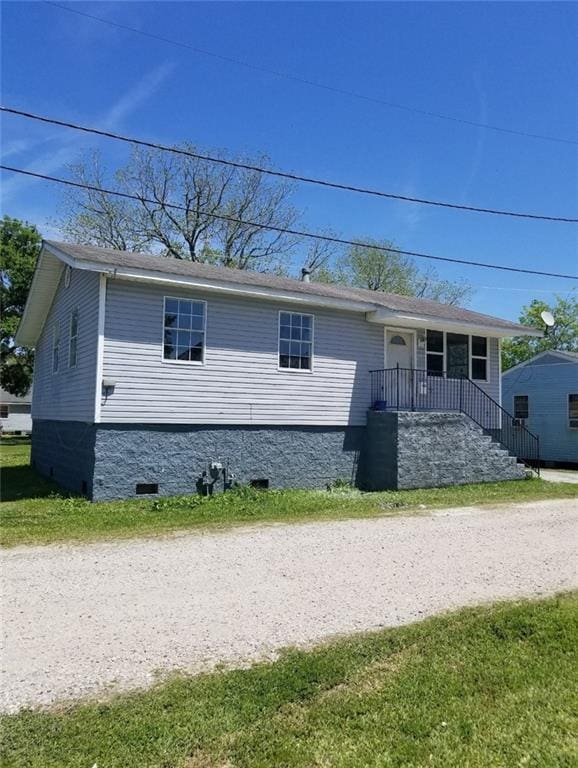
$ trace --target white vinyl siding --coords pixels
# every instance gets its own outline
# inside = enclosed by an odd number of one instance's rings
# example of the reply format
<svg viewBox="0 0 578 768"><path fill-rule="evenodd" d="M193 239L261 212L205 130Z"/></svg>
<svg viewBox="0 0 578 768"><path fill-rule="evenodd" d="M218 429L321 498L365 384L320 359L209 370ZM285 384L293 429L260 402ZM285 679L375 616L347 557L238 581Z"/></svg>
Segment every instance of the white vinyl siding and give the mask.
<svg viewBox="0 0 578 768"><path fill-rule="evenodd" d="M109 280L106 301L103 376L116 382L113 393L102 402L101 417L102 422L315 425L364 425L370 401L370 370L383 367L383 327L366 322L362 313L315 310L315 336L314 371L308 375L295 375L295 371L280 369L278 363L279 311L296 312L295 305L223 295L215 292L178 291L179 297L206 301L206 342L204 366L168 365L162 361L164 295L174 295L161 287L120 280Z"/></svg>
<svg viewBox="0 0 578 768"><path fill-rule="evenodd" d="M33 419L48 419L93 422L95 406L97 330L99 278L97 273L72 269L70 286L65 289L62 275L51 307L35 350L35 361L32 412ZM79 320L76 347L76 367L68 367L68 352L70 347L71 313L77 308ZM59 352L59 369L57 375L53 375L53 333L56 326L60 327Z"/></svg>

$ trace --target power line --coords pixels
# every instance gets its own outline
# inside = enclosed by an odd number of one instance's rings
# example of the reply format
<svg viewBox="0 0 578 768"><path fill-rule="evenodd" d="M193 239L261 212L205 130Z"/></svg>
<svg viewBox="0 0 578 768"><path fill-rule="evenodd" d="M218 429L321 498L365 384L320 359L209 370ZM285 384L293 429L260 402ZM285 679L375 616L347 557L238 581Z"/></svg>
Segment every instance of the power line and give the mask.
<svg viewBox="0 0 578 768"><path fill-rule="evenodd" d="M355 246L418 258L463 265L519 273L573 280L578 280L578 276L540 271L439 256L381 246L371 243L357 241L295 229L274 226L226 215L210 213L200 214L213 219L259 228L264 230L343 245ZM184 211L188 210L185 206L153 200L140 196L51 176L36 172L4 165L0 165L0 170L7 171L35 178L81 189L119 197L172 209Z"/></svg>
<svg viewBox="0 0 578 768"><path fill-rule="evenodd" d="M120 134L53 118L10 107L0 106L0 111L41 122L128 143L227 166L243 169L285 179L339 190L401 201L465 211L518 218L563 223L578 223L578 218L544 215L478 207L401 195L368 188L359 187L312 177L264 168L263 167L204 154Z"/></svg>
<svg viewBox="0 0 578 768"><path fill-rule="evenodd" d="M323 83L235 58L150 32L138 29L131 26L100 17L50 0L44 0L45 4L101 23L151 39L176 46L206 56L249 69L269 74L280 78L337 94L385 106L389 108L478 128L482 128L507 134L559 143L577 145L578 141L566 138L528 132L491 124L470 120L389 101L378 97Z"/></svg>

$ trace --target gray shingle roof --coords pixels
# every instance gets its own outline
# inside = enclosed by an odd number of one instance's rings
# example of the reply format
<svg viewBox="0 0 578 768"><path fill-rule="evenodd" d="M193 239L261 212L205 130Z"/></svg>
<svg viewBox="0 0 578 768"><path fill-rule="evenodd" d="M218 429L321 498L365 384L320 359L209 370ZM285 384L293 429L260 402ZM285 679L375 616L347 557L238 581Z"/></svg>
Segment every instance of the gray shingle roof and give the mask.
<svg viewBox="0 0 578 768"><path fill-rule="evenodd" d="M455 322L528 332L528 327L492 316L471 311L460 307L443 304L429 300L338 285L313 282L309 283L268 273L211 266L207 264L152 255L52 241L45 242L79 261L93 262L107 268L135 268L173 276L194 277L246 286L254 286L296 292L316 296L368 303L368 310L383 308L398 312L414 313Z"/></svg>

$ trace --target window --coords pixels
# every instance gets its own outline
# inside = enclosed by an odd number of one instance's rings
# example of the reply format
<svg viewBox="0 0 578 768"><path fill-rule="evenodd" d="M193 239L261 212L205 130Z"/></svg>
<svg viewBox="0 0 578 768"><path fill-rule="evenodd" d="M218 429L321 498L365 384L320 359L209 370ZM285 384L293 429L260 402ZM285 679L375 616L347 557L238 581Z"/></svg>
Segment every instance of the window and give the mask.
<svg viewBox="0 0 578 768"><path fill-rule="evenodd" d="M488 351L488 347L487 338L478 336L471 336L471 378L475 380L487 380L488 364L487 365Z"/></svg>
<svg viewBox="0 0 578 768"><path fill-rule="evenodd" d="M395 335L391 337L390 342L393 345L406 346L406 342L404 338L399 335Z"/></svg>
<svg viewBox="0 0 578 768"><path fill-rule="evenodd" d="M0 418L5 419L7 419L9 415L9 409L8 405L1 405L0 408Z"/></svg>
<svg viewBox="0 0 578 768"><path fill-rule="evenodd" d="M427 330L427 372L434 375L443 375L444 369L444 333L440 331Z"/></svg>
<svg viewBox="0 0 578 768"><path fill-rule="evenodd" d="M77 349L78 327L78 309L74 308L72 312L70 319L69 342L69 367L72 368L76 367L77 363Z"/></svg>
<svg viewBox="0 0 578 768"><path fill-rule="evenodd" d="M569 428L578 428L578 394L568 394L568 406Z"/></svg>
<svg viewBox="0 0 578 768"><path fill-rule="evenodd" d="M313 316L309 315L290 312L280 312L279 317L279 367L298 370L312 371L313 340Z"/></svg>
<svg viewBox="0 0 578 768"><path fill-rule="evenodd" d="M468 336L462 334L446 333L446 373L449 378L457 378L468 377L469 373L468 348Z"/></svg>
<svg viewBox="0 0 578 768"><path fill-rule="evenodd" d="M60 328L58 324L55 324L53 331L52 360L52 372L57 373L59 369L60 355Z"/></svg>
<svg viewBox="0 0 578 768"><path fill-rule="evenodd" d="M430 375L446 375L450 378L470 377L474 380L488 381L488 339L484 337L431 330L427 330L426 357L426 368Z"/></svg>
<svg viewBox="0 0 578 768"><path fill-rule="evenodd" d="M514 398L514 419L527 419L529 415L529 399L527 395L515 395Z"/></svg>
<svg viewBox="0 0 578 768"><path fill-rule="evenodd" d="M164 315L163 360L179 362L189 362L199 364L204 363L206 317L206 302L180 298L164 297Z"/></svg>

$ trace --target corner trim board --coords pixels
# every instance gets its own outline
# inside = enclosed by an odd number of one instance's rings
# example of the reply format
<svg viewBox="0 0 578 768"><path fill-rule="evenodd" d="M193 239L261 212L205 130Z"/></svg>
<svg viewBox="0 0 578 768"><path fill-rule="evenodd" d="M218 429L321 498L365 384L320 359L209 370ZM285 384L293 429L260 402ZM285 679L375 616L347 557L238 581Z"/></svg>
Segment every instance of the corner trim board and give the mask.
<svg viewBox="0 0 578 768"><path fill-rule="evenodd" d="M103 373L104 341L105 315L106 299L106 291L107 277L102 272L99 276L98 318L98 329L97 348L96 371L94 423L100 423L101 417L102 385Z"/></svg>

